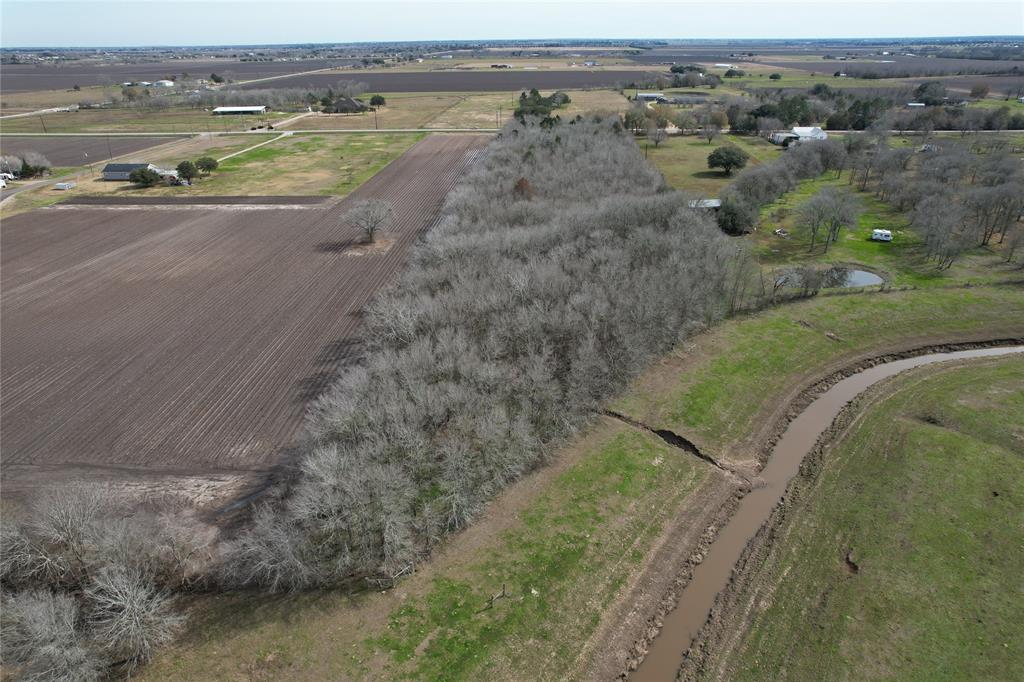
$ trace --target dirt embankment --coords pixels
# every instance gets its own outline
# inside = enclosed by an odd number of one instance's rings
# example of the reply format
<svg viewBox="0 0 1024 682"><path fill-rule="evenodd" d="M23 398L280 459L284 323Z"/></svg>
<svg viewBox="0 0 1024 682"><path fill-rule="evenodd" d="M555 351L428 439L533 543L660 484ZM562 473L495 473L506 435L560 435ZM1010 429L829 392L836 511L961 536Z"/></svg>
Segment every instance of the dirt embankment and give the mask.
<svg viewBox="0 0 1024 682"><path fill-rule="evenodd" d="M945 341L902 349L886 349L878 354L855 360L838 369L834 370L805 387L784 405L781 415L776 417L767 430L758 450L758 461L763 465L790 423L818 397L841 380L875 366L903 359L938 353L1017 345L1024 343L1024 337L1009 337L999 339L985 340Z"/></svg>

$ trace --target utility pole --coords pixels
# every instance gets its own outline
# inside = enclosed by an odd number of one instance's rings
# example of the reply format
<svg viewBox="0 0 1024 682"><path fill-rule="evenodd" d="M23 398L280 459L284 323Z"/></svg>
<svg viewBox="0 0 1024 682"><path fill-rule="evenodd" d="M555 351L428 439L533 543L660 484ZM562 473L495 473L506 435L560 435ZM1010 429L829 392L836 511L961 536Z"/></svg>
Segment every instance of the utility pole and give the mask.
<svg viewBox="0 0 1024 682"><path fill-rule="evenodd" d="M377 111L376 106L373 110L374 116L375 130L379 130L378 124Z"/></svg>
<svg viewBox="0 0 1024 682"><path fill-rule="evenodd" d="M108 135L107 133L106 139L108 148L108 160L112 160L112 152L109 133Z"/></svg>
<svg viewBox="0 0 1024 682"><path fill-rule="evenodd" d="M47 131L44 120L42 115L40 115L39 118L43 131L44 135L45 133L46 135Z"/></svg>

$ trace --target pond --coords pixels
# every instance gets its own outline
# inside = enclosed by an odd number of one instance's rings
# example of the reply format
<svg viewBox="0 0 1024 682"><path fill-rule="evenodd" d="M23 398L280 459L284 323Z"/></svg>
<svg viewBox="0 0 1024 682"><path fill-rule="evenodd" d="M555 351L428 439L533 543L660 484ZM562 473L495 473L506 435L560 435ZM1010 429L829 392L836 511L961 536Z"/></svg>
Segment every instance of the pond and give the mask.
<svg viewBox="0 0 1024 682"><path fill-rule="evenodd" d="M873 272L837 265L822 269L808 267L792 268L776 273L775 284L777 288L803 288L813 290L824 288L854 288L884 284L885 279Z"/></svg>
<svg viewBox="0 0 1024 682"><path fill-rule="evenodd" d="M847 287L861 287L866 286L879 285L884 283L884 279L878 275L868 271L853 269L848 269L846 272L846 277L843 283L838 286Z"/></svg>

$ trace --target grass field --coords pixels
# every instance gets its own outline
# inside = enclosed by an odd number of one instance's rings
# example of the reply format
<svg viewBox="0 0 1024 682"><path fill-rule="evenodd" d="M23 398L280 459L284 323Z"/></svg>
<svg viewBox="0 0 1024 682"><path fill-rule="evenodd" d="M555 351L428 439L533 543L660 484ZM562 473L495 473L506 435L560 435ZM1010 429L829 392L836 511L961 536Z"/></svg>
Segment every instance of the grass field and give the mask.
<svg viewBox="0 0 1024 682"><path fill-rule="evenodd" d="M181 195L292 195L315 194L345 196L422 138L423 134L382 134L371 136L297 135L281 139L227 160L210 177L201 179L190 187L161 187L143 191L148 194Z"/></svg>
<svg viewBox="0 0 1024 682"><path fill-rule="evenodd" d="M943 369L930 368L897 378L885 398L873 406L825 456L822 472L791 510L763 567L755 572L739 603L751 605L733 625L746 630L736 646L722 648L709 679L750 680L867 679L934 680L1016 680L1024 663L1024 592L1019 573L1024 560L1024 511L1024 359L992 359ZM844 562L851 550L856 572Z"/></svg>
<svg viewBox="0 0 1024 682"><path fill-rule="evenodd" d="M870 355L878 349L905 345L915 338L927 342L948 338L1016 336L1024 333L1024 292L1019 286L934 289L878 294L855 294L826 297L783 306L724 324L701 337L699 348L672 353L637 382L637 387L617 402L614 408L650 425L683 433L709 451L747 463L758 456L754 444L748 441L762 419L779 408L787 388L833 364L838 358Z"/></svg>
<svg viewBox="0 0 1024 682"><path fill-rule="evenodd" d="M671 136L655 148L653 144L647 144L643 138L638 138L639 145L646 147L649 160L661 171L669 185L677 189L705 197L713 197L735 179L735 174L728 176L718 169L712 170L707 167L707 157L716 148L726 144L734 144L750 154L749 166L771 161L781 152L779 148L758 137L724 135L709 144L705 139L694 136Z"/></svg>
<svg viewBox="0 0 1024 682"><path fill-rule="evenodd" d="M868 192L861 192L849 184L848 177L837 178L831 172L825 177L801 182L797 188L762 209L760 227L750 236L759 260L765 268L808 262L858 264L881 275L894 285L937 286L959 281L985 282L1021 276L1019 266L1005 262L998 244L973 249L964 255L949 270L938 270L933 262L925 260L921 238L909 226L907 216ZM810 232L798 224L798 208L818 192L828 187L854 192L863 210L856 228L843 230L838 241L825 252L820 233L813 252L809 250L811 238ZM875 228L892 229L895 239L889 243L870 241L870 235ZM789 231L789 237L779 237L772 233L777 227Z"/></svg>

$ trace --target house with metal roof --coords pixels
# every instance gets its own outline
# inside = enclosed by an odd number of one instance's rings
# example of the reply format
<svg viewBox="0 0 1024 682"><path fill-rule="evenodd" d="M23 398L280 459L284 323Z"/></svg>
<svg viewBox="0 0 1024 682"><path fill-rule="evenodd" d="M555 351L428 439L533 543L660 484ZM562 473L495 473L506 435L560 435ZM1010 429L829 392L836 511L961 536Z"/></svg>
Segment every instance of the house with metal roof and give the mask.
<svg viewBox="0 0 1024 682"><path fill-rule="evenodd" d="M166 181L173 182L177 180L178 174L176 170L172 170L162 169L150 163L108 163L101 172L102 180L124 181L128 181L132 171L142 168L147 168L154 171Z"/></svg>

